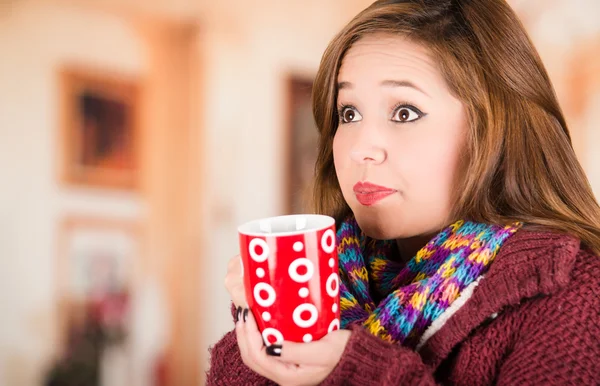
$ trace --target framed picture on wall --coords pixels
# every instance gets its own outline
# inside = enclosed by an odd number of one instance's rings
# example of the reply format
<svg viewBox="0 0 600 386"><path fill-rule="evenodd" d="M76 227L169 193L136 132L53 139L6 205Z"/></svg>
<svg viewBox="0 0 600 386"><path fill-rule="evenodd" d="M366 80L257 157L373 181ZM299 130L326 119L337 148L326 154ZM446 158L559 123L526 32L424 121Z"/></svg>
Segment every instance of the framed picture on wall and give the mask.
<svg viewBox="0 0 600 386"><path fill-rule="evenodd" d="M137 185L140 137L139 122L139 87L135 81L122 76L77 68L65 68L60 72L61 108L60 132L61 175L64 182L71 185L126 189L135 189Z"/></svg>
<svg viewBox="0 0 600 386"><path fill-rule="evenodd" d="M292 75L287 80L286 89L287 87L288 110L286 119L288 128L287 141L287 152L286 195L287 213L305 213L311 210L310 206L314 176L314 167L317 156L319 135L313 118L311 97L313 82L312 78Z"/></svg>
<svg viewBox="0 0 600 386"><path fill-rule="evenodd" d="M104 384L131 384L131 323L132 297L137 270L141 263L141 247L139 230L135 222L76 217L70 217L62 223L59 233L56 267L58 331L60 345L58 361L47 377L56 381L67 380L85 370L87 384L97 384L98 379L102 379Z"/></svg>

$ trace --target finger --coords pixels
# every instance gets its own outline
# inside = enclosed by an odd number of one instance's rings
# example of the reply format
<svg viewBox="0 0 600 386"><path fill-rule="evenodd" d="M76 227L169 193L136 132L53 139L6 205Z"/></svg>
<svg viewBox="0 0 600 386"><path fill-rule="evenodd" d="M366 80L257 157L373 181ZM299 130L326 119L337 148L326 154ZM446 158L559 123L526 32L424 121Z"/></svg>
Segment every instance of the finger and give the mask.
<svg viewBox="0 0 600 386"><path fill-rule="evenodd" d="M229 273L225 276L224 283L224 284L227 290L231 293L235 287L242 285L243 287L243 282L242 278L237 277L237 275Z"/></svg>
<svg viewBox="0 0 600 386"><path fill-rule="evenodd" d="M244 308L248 308L248 304L245 295L244 283L239 283L233 287L231 293L232 299L236 305L236 306L240 306Z"/></svg>
<svg viewBox="0 0 600 386"><path fill-rule="evenodd" d="M236 336L238 340L238 344L240 351L241 358L244 364L253 371L263 376L268 378L272 375L265 371L265 366L258 361L257 362L258 355L252 351L249 345L249 341L247 332L243 321L242 316L236 325Z"/></svg>
<svg viewBox="0 0 600 386"><path fill-rule="evenodd" d="M263 352L266 348L263 341L262 335L259 330L256 320L251 310L246 307L245 322L245 335L247 339L248 348L254 352L259 353Z"/></svg>
<svg viewBox="0 0 600 386"><path fill-rule="evenodd" d="M237 255L233 257L228 261L227 269L228 267L228 271L235 270L233 269L239 268L240 259L241 259L239 255Z"/></svg>
<svg viewBox="0 0 600 386"><path fill-rule="evenodd" d="M269 377L274 377L278 379L285 379L290 377L290 374L296 374L297 370L296 366L280 361L279 358L269 356L266 352L266 347L263 340L262 335L259 330L256 320L251 311L249 310L246 316L245 329L246 346L248 350L248 354L252 359L253 363L260 367L262 375Z"/></svg>
<svg viewBox="0 0 600 386"><path fill-rule="evenodd" d="M230 292L232 287L235 285L233 280L230 274L227 274L225 277L224 281L224 285L226 289Z"/></svg>
<svg viewBox="0 0 600 386"><path fill-rule="evenodd" d="M242 278L237 275L237 274L229 272L225 277L224 282L225 280L226 287L230 288L244 282Z"/></svg>
<svg viewBox="0 0 600 386"><path fill-rule="evenodd" d="M318 341L307 343L300 343L287 341L283 341L280 359L285 362L308 366L313 365L324 365L328 360L327 355L329 351L327 345L322 342Z"/></svg>
<svg viewBox="0 0 600 386"><path fill-rule="evenodd" d="M241 318L238 318L238 320L235 325L235 331L238 347L239 345L240 353L243 359L247 354L247 347L244 327Z"/></svg>

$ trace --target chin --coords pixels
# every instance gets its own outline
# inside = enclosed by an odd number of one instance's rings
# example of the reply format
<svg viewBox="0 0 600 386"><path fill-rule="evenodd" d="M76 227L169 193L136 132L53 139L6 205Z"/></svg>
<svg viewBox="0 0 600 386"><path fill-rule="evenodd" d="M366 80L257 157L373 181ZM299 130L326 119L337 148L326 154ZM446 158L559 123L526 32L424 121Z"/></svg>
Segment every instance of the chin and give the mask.
<svg viewBox="0 0 600 386"><path fill-rule="evenodd" d="M366 211L362 210L358 210L353 212L360 228L365 234L367 236L373 239L380 240L387 240L396 239L402 237L398 233L393 231L394 227L386 217L390 216L389 212L384 214L374 210L373 211L369 210Z"/></svg>

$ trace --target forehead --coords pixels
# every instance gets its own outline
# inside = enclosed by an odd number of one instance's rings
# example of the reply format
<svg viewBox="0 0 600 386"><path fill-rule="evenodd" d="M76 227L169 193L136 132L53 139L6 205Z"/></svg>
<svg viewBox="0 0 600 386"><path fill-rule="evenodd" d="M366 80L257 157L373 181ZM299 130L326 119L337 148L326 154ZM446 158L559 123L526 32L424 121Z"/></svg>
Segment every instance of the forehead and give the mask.
<svg viewBox="0 0 600 386"><path fill-rule="evenodd" d="M344 82L357 83L364 81L379 81L390 78L397 79L407 79L426 83L431 87L438 86L446 86L443 78L435 63L432 53L424 46L399 35L383 34L372 34L362 38L352 45L344 57L338 75L338 83Z"/></svg>

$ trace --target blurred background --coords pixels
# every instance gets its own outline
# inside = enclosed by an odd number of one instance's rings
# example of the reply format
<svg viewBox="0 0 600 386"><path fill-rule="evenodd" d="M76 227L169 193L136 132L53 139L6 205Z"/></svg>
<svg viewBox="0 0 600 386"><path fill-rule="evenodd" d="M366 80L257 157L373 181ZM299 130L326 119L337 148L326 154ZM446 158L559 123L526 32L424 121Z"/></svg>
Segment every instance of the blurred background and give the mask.
<svg viewBox="0 0 600 386"><path fill-rule="evenodd" d="M218 0L0 0L0 385L203 385L210 346L234 326L223 282L228 260L238 252L237 225L250 219L302 211L312 175L316 136L310 108L310 88L322 54L332 36L371 0ZM570 126L575 149L597 196L600 192L600 2L593 0L514 0L509 3L518 12L546 64Z"/></svg>

